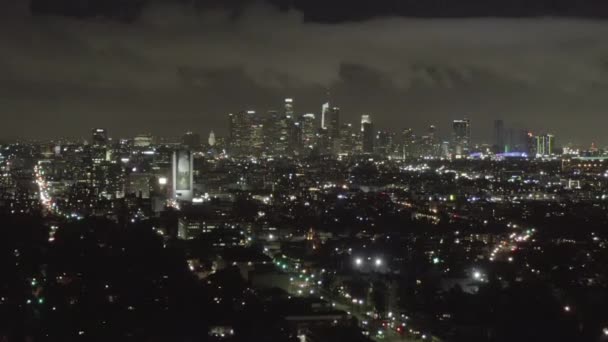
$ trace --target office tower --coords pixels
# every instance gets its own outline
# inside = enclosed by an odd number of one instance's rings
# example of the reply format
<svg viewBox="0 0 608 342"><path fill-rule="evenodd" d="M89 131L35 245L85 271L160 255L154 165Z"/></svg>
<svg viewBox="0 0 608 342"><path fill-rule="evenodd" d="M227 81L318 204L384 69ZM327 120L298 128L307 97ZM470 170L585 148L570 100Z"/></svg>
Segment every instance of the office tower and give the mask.
<svg viewBox="0 0 608 342"><path fill-rule="evenodd" d="M525 136L525 152L530 156L534 156L536 153L536 141L535 137L532 132L527 132Z"/></svg>
<svg viewBox="0 0 608 342"><path fill-rule="evenodd" d="M357 133L351 123L341 124L340 141L340 154L351 155L355 153L357 149L357 145L358 137Z"/></svg>
<svg viewBox="0 0 608 342"><path fill-rule="evenodd" d="M302 152L303 149L302 124L299 120L289 119L289 123L291 127L289 139L289 147L287 152L290 154L294 153L298 155Z"/></svg>
<svg viewBox="0 0 608 342"><path fill-rule="evenodd" d="M449 158L450 154L450 145L449 141L443 141L440 146L440 157L443 158Z"/></svg>
<svg viewBox="0 0 608 342"><path fill-rule="evenodd" d="M92 161L96 164L98 164L105 160L106 154L106 148L108 144L108 139L106 130L102 128L97 128L92 130L92 138L90 150L90 156Z"/></svg>
<svg viewBox="0 0 608 342"><path fill-rule="evenodd" d="M413 129L409 128L404 128L401 133L401 154L403 159L414 157L415 153L414 149L416 137L413 132Z"/></svg>
<svg viewBox="0 0 608 342"><path fill-rule="evenodd" d="M312 150L316 144L316 136L315 119L315 115L311 113L302 115L300 122L301 124L302 142L304 149Z"/></svg>
<svg viewBox="0 0 608 342"><path fill-rule="evenodd" d="M260 121L256 121L252 123L251 127L250 148L250 153L255 156L260 156L264 154L265 150L265 144L264 125Z"/></svg>
<svg viewBox="0 0 608 342"><path fill-rule="evenodd" d="M373 153L374 149L374 139L373 124L370 115L361 115L361 122L362 152L368 154Z"/></svg>
<svg viewBox="0 0 608 342"><path fill-rule="evenodd" d="M423 155L426 157L437 157L440 153L440 146L437 142L436 137L436 128L434 125L430 125L427 130L427 134L421 137L420 136L419 147L418 145L419 150L418 153Z"/></svg>
<svg viewBox="0 0 608 342"><path fill-rule="evenodd" d="M214 147L216 143L216 139L214 131L212 130L209 135L208 140L208 144L210 147Z"/></svg>
<svg viewBox="0 0 608 342"><path fill-rule="evenodd" d="M100 128L96 128L92 130L92 145L95 146L105 146L108 142L108 138L106 129Z"/></svg>
<svg viewBox="0 0 608 342"><path fill-rule="evenodd" d="M550 134L546 134L542 135L535 136L536 148L536 157L546 156L550 156L554 154L555 143L555 139L554 135Z"/></svg>
<svg viewBox="0 0 608 342"><path fill-rule="evenodd" d="M546 146L545 137L544 135L540 135L535 137L536 145L535 152L536 150L536 156L543 156L547 154L545 148Z"/></svg>
<svg viewBox="0 0 608 342"><path fill-rule="evenodd" d="M430 144L435 144L436 140L436 126L434 125L430 125L427 130L427 134L428 138Z"/></svg>
<svg viewBox="0 0 608 342"><path fill-rule="evenodd" d="M390 151L390 147L392 142L392 138L390 132L386 131L378 131L376 134L375 138L374 149L375 153L381 156L388 156Z"/></svg>
<svg viewBox="0 0 608 342"><path fill-rule="evenodd" d="M505 131L504 124L503 120L495 120L494 123L494 149L496 153L500 153L507 152L506 150L505 141Z"/></svg>
<svg viewBox="0 0 608 342"><path fill-rule="evenodd" d="M192 150L198 149L199 148L201 143L200 139L200 135L198 133L188 132L182 137L182 144L186 147Z"/></svg>
<svg viewBox="0 0 608 342"><path fill-rule="evenodd" d="M281 132L281 137L285 142L285 148L282 155L290 155L297 151L299 151L301 147L301 128L299 123L296 119L294 109L294 102L293 98L286 98L284 105L284 124L285 128Z"/></svg>
<svg viewBox="0 0 608 342"><path fill-rule="evenodd" d="M292 127L291 128L292 121L285 114L274 111L269 111L264 126L264 133L265 149L269 155L276 156L282 156L287 154L290 146L290 139Z"/></svg>
<svg viewBox="0 0 608 342"><path fill-rule="evenodd" d="M454 120L452 128L453 128L453 135L454 153L457 157L460 156L465 156L469 154L470 148L471 131L470 124L470 120L466 118L462 120Z"/></svg>
<svg viewBox="0 0 608 342"><path fill-rule="evenodd" d="M258 130L264 126L257 121L259 121L255 111L250 110L248 111L241 111L235 114L229 114L230 132L230 153L236 156L249 156L252 152L252 145L253 129L255 124Z"/></svg>
<svg viewBox="0 0 608 342"><path fill-rule="evenodd" d="M294 110L293 106L294 104L294 100L291 98L287 98L285 99L284 108L285 112L284 113L286 117L290 118L294 118Z"/></svg>
<svg viewBox="0 0 608 342"><path fill-rule="evenodd" d="M322 105L321 114L321 129L326 129L326 121L327 113L329 110L330 105L329 102L327 102Z"/></svg>
<svg viewBox="0 0 608 342"><path fill-rule="evenodd" d="M554 155L555 153L555 136L552 134L547 134L546 137L546 147L545 145L546 153L549 155Z"/></svg>
<svg viewBox="0 0 608 342"><path fill-rule="evenodd" d="M173 152L172 165L172 179L173 199L181 201L192 201L193 195L193 156L191 152L186 150L178 150Z"/></svg>
<svg viewBox="0 0 608 342"><path fill-rule="evenodd" d="M326 116L326 128L328 132L329 143L330 153L335 154L339 153L340 145L340 107L331 107Z"/></svg>

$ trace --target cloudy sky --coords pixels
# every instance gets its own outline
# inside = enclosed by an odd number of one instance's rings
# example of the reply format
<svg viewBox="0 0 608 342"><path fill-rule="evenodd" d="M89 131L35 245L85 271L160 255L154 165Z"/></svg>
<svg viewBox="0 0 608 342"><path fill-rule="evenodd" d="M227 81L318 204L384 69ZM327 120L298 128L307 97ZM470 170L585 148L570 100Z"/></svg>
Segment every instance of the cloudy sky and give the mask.
<svg viewBox="0 0 608 342"><path fill-rule="evenodd" d="M608 144L605 128L608 123L608 20L586 16L537 16L537 9L520 17L481 12L486 16L464 17L466 13L448 13L442 10L425 9L424 15L403 16L403 7L393 13L379 6L375 15L362 15L366 9L355 8L350 12L312 10L303 6L277 6L261 1L244 1L237 6L202 6L194 1L123 1L131 6L113 5L114 0L106 0L105 6L76 7L67 0L58 0L55 6L18 0L5 0L0 7L0 139L21 136L46 138L63 135L86 136L91 127L107 127L113 137L133 135L142 132L175 136L189 129L206 135L211 129L223 135L227 129L227 113L244 109L267 110L280 107L283 97L295 97L297 113L318 112L329 87L333 103L342 108L342 120L356 122L362 113L371 113L377 128L397 130L407 126L419 131L430 124L436 124L444 135L449 134L449 121L466 116L473 121L473 140L490 140L493 120L501 118L510 126L557 134L559 142Z"/></svg>

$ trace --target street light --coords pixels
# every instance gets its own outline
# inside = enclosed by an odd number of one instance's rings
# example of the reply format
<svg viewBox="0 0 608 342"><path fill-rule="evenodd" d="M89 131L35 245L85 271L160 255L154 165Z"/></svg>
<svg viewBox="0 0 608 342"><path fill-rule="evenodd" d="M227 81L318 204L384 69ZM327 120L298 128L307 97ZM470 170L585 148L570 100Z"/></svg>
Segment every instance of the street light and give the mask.
<svg viewBox="0 0 608 342"><path fill-rule="evenodd" d="M362 260L361 258L356 258L355 261L355 265L357 266L361 266L363 261Z"/></svg>
<svg viewBox="0 0 608 342"><path fill-rule="evenodd" d="M375 261L375 265L378 267L382 265L382 260L380 258L376 258Z"/></svg>

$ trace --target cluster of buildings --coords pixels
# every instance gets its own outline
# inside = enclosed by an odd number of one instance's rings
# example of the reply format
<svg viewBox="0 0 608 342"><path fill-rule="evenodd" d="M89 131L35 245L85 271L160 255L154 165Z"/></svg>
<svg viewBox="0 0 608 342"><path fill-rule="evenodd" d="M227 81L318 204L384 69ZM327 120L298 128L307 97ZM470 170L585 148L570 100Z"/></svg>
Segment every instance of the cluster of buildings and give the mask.
<svg viewBox="0 0 608 342"><path fill-rule="evenodd" d="M241 111L229 114L229 135L224 142L225 152L233 157L304 157L315 155L349 156L356 155L375 155L392 159L423 158L466 158L482 154L513 155L548 157L558 154L554 134L535 134L523 129L505 128L503 120L496 120L494 124L494 141L490 144L473 144L471 137L471 120L465 119L452 120L451 135L446 138L438 137L436 126L430 125L424 134L415 134L411 128L405 128L399 132L375 129L371 114L363 114L358 125L341 120L340 108L326 102L321 107L321 114L309 113L297 115L294 109L294 99L286 98L282 111L272 110L264 114L253 110Z"/></svg>
<svg viewBox="0 0 608 342"><path fill-rule="evenodd" d="M503 121L495 121L495 140L489 144L472 144L470 119L453 120L451 137L444 142L431 125L421 137L408 128L398 134L375 129L370 115L363 115L358 128L340 122L340 108L324 103L319 120L315 114L295 115L293 99L285 99L284 109L262 116L251 110L230 114L230 136L221 138L212 132L204 142L198 133L190 132L175 140L142 134L129 139L110 139L105 129L95 128L88 142L69 140L12 143L0 146L0 215L42 215L50 227L49 244L55 243L55 232L72 222L102 219L126 228L148 224L167 248L182 250L188 269L223 316L210 324L209 337L220 340L239 334L239 327L232 318L253 300L287 323L286 335L303 340L326 337L328 328L347 327L370 339L398 339L405 337L427 340L477 339L499 329L494 322L474 320L475 305L494 300L488 293L504 296L523 285L545 283L555 290L549 295L553 308L565 308L554 315L568 315L577 310L562 329L578 329L589 336L602 335L608 317L585 318L593 313L582 305L591 297L605 304L608 284L603 262L608 252L608 235L600 228L608 224L608 157L594 146L587 150L568 148L558 154L553 135L505 128ZM235 270L247 286L236 294L223 291L231 283L217 278L226 271ZM575 245L577 252L566 265L558 261L559 254Z"/></svg>

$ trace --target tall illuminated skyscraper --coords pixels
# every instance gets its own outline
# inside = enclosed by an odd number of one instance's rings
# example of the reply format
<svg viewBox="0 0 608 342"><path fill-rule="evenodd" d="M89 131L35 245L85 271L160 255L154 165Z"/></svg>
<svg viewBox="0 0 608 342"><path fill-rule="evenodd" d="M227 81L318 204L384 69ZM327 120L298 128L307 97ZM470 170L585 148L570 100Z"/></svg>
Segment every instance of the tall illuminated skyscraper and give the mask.
<svg viewBox="0 0 608 342"><path fill-rule="evenodd" d="M286 98L285 101L284 106L285 112L285 116L289 118L293 118L294 116L294 110L293 106L294 104L294 100L291 98Z"/></svg>
<svg viewBox="0 0 608 342"><path fill-rule="evenodd" d="M315 114L309 113L303 115L301 119L302 141L305 149L313 149L316 144Z"/></svg>
<svg viewBox="0 0 608 342"><path fill-rule="evenodd" d="M216 142L216 139L214 131L212 130L209 135L208 139L208 143L210 147L211 147L215 146Z"/></svg>
<svg viewBox="0 0 608 342"><path fill-rule="evenodd" d="M555 136L551 134L546 134L542 135L535 136L536 144L536 156L539 157L546 156L550 156L554 154L555 142Z"/></svg>
<svg viewBox="0 0 608 342"><path fill-rule="evenodd" d="M321 114L321 129L326 129L326 121L327 115L329 111L330 106L329 102L327 102L322 105Z"/></svg>
<svg viewBox="0 0 608 342"><path fill-rule="evenodd" d="M371 154L374 150L374 139L373 124L370 115L361 115L361 122L362 152Z"/></svg>
<svg viewBox="0 0 608 342"><path fill-rule="evenodd" d="M173 199L181 201L192 201L193 195L193 156L191 152L186 150L178 150L173 152L172 163L172 189Z"/></svg>

